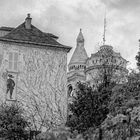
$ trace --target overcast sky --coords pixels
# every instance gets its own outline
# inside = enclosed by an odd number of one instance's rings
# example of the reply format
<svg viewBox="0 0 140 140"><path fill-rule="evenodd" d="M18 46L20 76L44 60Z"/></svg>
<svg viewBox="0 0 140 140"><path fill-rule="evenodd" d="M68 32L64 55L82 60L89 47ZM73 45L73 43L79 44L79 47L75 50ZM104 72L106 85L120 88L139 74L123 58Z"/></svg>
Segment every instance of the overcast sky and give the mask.
<svg viewBox="0 0 140 140"><path fill-rule="evenodd" d="M140 0L0 0L0 26L6 26L15 27L24 22L27 13L31 13L32 20L32 24L34 25L43 31L52 33L59 36L59 42L65 45L73 47L72 51L68 55L68 62L76 46L76 39L81 27L85 40L85 47L89 56L99 50L99 45L102 41L103 31L103 23L105 7L107 12L107 22L106 43L113 46L114 50L121 53L122 56L129 61L129 67L134 68L136 67L135 57L138 51L139 47L138 39L140 39Z"/></svg>

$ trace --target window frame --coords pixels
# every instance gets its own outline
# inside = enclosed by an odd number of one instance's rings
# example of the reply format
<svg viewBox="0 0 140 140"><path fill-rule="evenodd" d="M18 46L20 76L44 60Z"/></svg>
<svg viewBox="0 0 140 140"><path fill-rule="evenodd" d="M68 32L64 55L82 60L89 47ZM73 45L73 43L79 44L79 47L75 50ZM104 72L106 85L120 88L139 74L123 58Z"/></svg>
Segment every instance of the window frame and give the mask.
<svg viewBox="0 0 140 140"><path fill-rule="evenodd" d="M18 51L9 51L8 56L8 69L9 71L18 72L18 65L19 59L19 55ZM11 55L11 56L10 57L10 55Z"/></svg>

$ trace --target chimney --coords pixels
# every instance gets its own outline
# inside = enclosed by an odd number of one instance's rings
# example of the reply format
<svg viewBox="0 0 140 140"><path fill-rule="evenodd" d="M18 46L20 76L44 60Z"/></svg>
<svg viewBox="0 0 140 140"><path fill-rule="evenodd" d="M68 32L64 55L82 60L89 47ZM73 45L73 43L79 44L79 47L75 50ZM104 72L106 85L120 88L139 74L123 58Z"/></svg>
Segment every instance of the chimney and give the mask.
<svg viewBox="0 0 140 140"><path fill-rule="evenodd" d="M28 13L26 18L25 21L25 28L27 29L31 29L31 22L32 18L31 18L29 13Z"/></svg>

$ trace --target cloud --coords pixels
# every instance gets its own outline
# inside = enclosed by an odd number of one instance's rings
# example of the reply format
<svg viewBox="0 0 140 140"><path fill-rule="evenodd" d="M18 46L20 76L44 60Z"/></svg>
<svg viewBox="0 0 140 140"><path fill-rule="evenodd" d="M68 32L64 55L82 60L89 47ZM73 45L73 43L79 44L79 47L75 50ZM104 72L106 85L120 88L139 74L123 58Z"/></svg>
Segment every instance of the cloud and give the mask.
<svg viewBox="0 0 140 140"><path fill-rule="evenodd" d="M100 2L106 6L107 12L107 18L108 22L107 27L107 36L109 41L114 47L114 49L121 52L122 56L126 58L126 59L131 62L129 64L133 67L135 66L136 68L135 62L136 64L135 57L135 56L138 51L138 40L140 37L139 25L140 23L139 16L140 8L140 1L138 0L100 0Z"/></svg>
<svg viewBox="0 0 140 140"><path fill-rule="evenodd" d="M81 0L69 1L60 0L60 1L53 0L49 5L46 10L44 10L40 17L39 21L43 21L41 27L47 31L55 33L59 36L62 43L67 44L75 48L76 44L75 41L79 31L79 28L83 28L83 32L85 39L85 47L90 57L91 52L94 53L99 49L98 43L102 41L103 30L103 26L104 10L105 8L103 4L107 4L107 43L113 45L115 51L121 52L122 56L131 62L133 58L133 62L130 64L135 63L135 56L137 49L137 43L139 32L138 34L139 23L137 11L139 1L133 2L129 0L104 0L98 1L100 0L94 0L94 2L90 0L84 1ZM68 55L68 60L70 58L74 50ZM136 6L135 10L131 11L131 10ZM46 7L44 4L42 6Z"/></svg>
<svg viewBox="0 0 140 140"><path fill-rule="evenodd" d="M11 26L16 26L22 22L24 20L22 19L24 14L25 17L25 14L30 13L28 12L32 11L33 8L35 4L36 3L32 0L11 0L13 1L5 0L0 0L0 17L2 22L0 24L2 26L7 25L5 26L10 26L11 23Z"/></svg>
<svg viewBox="0 0 140 140"><path fill-rule="evenodd" d="M10 26L15 27L24 22L27 13L31 13L32 23L41 30L46 32L50 32L59 36L59 41L64 44L73 47L72 51L68 55L68 60L69 60L76 45L76 39L80 28L82 28L85 40L85 47L89 56L91 53L95 53L99 48L98 44L102 41L103 29L103 22L105 6L107 7L107 31L106 36L107 44L111 44L114 48L114 50L120 52L124 58L128 59L131 63L135 63L135 56L138 49L138 40L140 36L139 26L140 24L139 16L140 8L139 9L140 1L138 0L46 0L12 0L10 3L9 0L0 0L1 9L0 12L0 20L1 18L0 26Z"/></svg>
<svg viewBox="0 0 140 140"><path fill-rule="evenodd" d="M140 2L139 0L99 0L106 5L108 7L112 9L123 10L134 10L134 8L139 8Z"/></svg>

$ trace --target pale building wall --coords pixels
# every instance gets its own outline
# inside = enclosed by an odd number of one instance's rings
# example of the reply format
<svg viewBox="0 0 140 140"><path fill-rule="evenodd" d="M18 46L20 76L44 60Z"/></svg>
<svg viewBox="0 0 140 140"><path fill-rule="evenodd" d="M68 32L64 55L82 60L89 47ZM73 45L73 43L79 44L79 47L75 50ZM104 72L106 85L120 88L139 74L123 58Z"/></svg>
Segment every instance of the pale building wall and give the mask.
<svg viewBox="0 0 140 140"><path fill-rule="evenodd" d="M13 96L13 100L20 101L26 109L27 115L31 118L35 126L40 127L44 127L42 126L48 127L54 125L54 126L66 123L67 111L67 79L66 75L67 57L67 52L62 49L48 48L40 49L41 46L35 46L19 44L13 44L0 42L0 96L1 94L0 102L4 102L7 97L9 101L8 93L6 98L6 87L7 73L13 74L16 85L14 89ZM9 65L9 52L14 52L18 53L18 69L15 71L11 71L8 69ZM46 121L42 122L42 119Z"/></svg>

